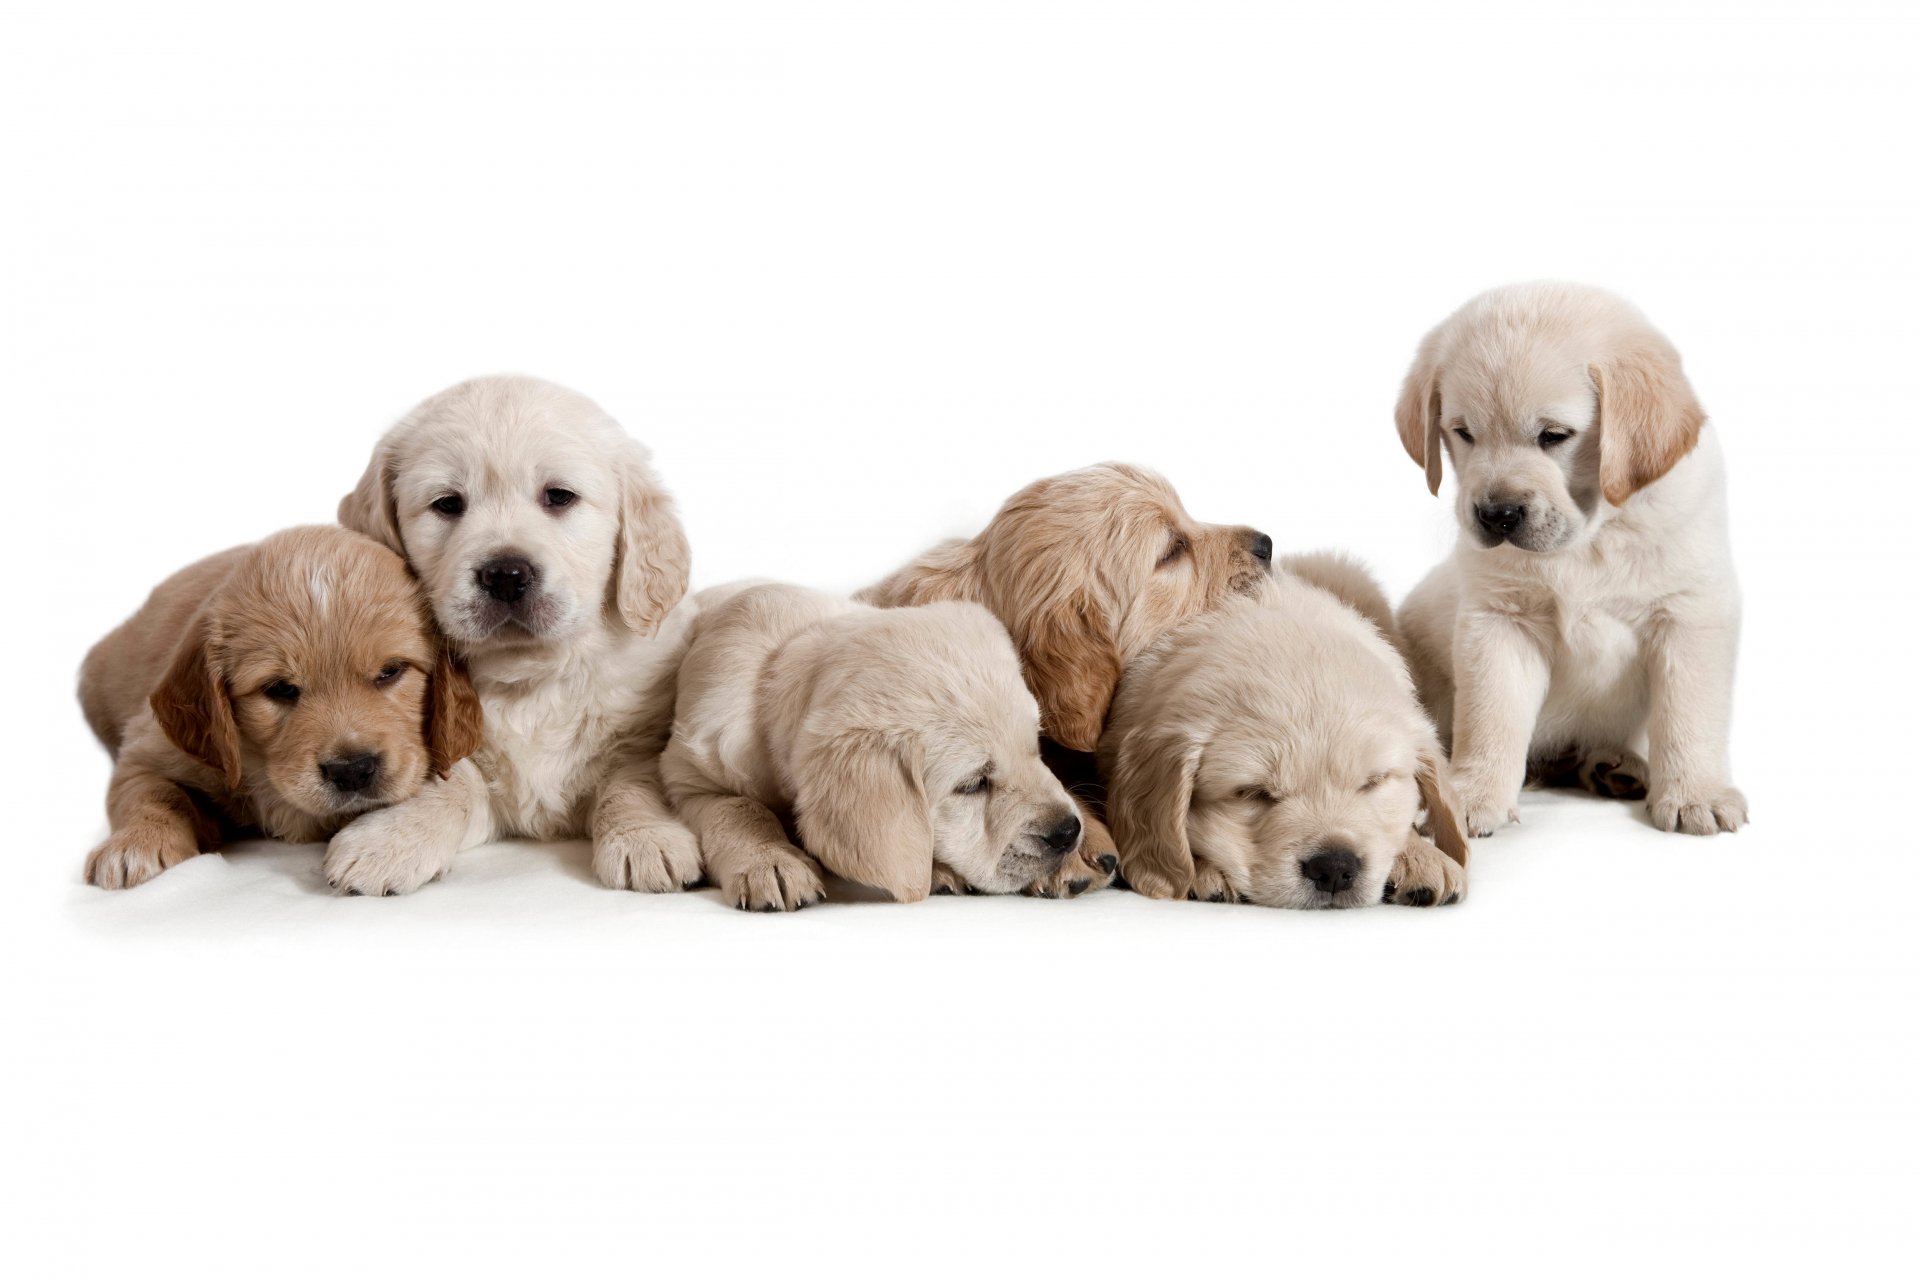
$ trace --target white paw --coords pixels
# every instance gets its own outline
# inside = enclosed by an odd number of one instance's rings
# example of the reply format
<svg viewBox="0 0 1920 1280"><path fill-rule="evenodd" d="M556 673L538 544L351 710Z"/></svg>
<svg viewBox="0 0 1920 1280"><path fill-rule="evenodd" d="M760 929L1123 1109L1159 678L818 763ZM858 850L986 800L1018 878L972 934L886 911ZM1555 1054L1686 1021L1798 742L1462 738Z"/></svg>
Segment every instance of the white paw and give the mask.
<svg viewBox="0 0 1920 1280"><path fill-rule="evenodd" d="M85 876L88 883L106 889L132 888L197 854L198 850L189 844L171 844L144 839L137 833L123 833L112 836L91 852L87 861Z"/></svg>
<svg viewBox="0 0 1920 1280"><path fill-rule="evenodd" d="M1662 831L1701 835L1738 831L1749 820L1747 803L1742 793L1730 785L1718 784L1699 788L1661 787L1648 801L1648 812L1655 826Z"/></svg>
<svg viewBox="0 0 1920 1280"><path fill-rule="evenodd" d="M1410 842L1396 858L1382 897L1383 902L1419 907L1452 905L1465 898L1467 887L1467 870L1423 837Z"/></svg>
<svg viewBox="0 0 1920 1280"><path fill-rule="evenodd" d="M1486 837L1502 826L1520 822L1517 795L1503 788L1480 786L1456 774L1455 787L1462 826L1470 837Z"/></svg>
<svg viewBox="0 0 1920 1280"><path fill-rule="evenodd" d="M598 879L609 888L657 893L681 891L698 883L703 873L698 839L685 827L673 822L649 825L617 826L597 832L593 841L593 866Z"/></svg>
<svg viewBox="0 0 1920 1280"><path fill-rule="evenodd" d="M338 892L349 895L390 896L410 892L444 875L451 867L458 836L420 822L408 822L401 809L393 808L362 815L336 834L329 843L322 867L328 883Z"/></svg>
<svg viewBox="0 0 1920 1280"><path fill-rule="evenodd" d="M731 886L723 886L723 895L741 910L755 912L795 911L822 901L825 895L818 864L811 857L795 851L774 850L752 860L741 872Z"/></svg>

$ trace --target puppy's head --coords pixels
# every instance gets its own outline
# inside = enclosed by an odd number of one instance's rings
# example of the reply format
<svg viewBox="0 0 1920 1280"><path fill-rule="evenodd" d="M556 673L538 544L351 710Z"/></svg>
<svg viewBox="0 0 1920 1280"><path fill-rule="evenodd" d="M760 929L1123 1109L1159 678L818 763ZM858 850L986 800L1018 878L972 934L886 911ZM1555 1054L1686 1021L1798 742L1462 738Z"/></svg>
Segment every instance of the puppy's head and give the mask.
<svg viewBox="0 0 1920 1280"><path fill-rule="evenodd" d="M337 820L414 796L432 773L443 776L479 743L480 711L469 681L437 637L417 586L398 556L364 537L336 527L286 530L261 542L202 607L150 702L159 725L175 746L221 774L230 788L247 790L266 808L278 802L313 818Z"/></svg>
<svg viewBox="0 0 1920 1280"><path fill-rule="evenodd" d="M1532 284L1497 289L1473 299L1426 336L1404 383L1395 415L1402 443L1438 493L1443 454L1453 462L1458 484L1457 515L1463 530L1486 548L1507 544L1528 552L1551 553L1579 545L1614 508L1663 476L1694 447L1705 420L1671 344L1626 302L1596 289L1564 284Z"/></svg>
<svg viewBox="0 0 1920 1280"><path fill-rule="evenodd" d="M1243 899L1270 906L1304 908L1374 905L1422 810L1427 810L1441 848L1465 862L1465 843L1452 814L1438 742L1396 657L1369 625L1324 594L1302 585L1268 608L1249 602L1193 624L1127 674L1101 754L1109 780L1108 814L1129 884L1152 897L1182 897L1192 886L1196 853L1215 865Z"/></svg>
<svg viewBox="0 0 1920 1280"><path fill-rule="evenodd" d="M796 821L802 844L843 875L887 889L899 900L923 899L929 891L932 864L937 858L984 892L1013 892L1053 872L1080 841L1081 825L1074 804L1038 755L1039 709L1021 679L1018 660L1004 628L984 609L970 604L950 603L861 615L848 633L817 659L805 722L793 759L797 776Z"/></svg>
<svg viewBox="0 0 1920 1280"><path fill-rule="evenodd" d="M357 488L340 502L340 521L401 552L425 585L442 630L470 652L508 651L557 644L604 622L650 635L687 589L688 547L669 498L651 470L646 450L592 402L571 391L529 378L500 376L462 383L423 403L387 432Z"/></svg>
<svg viewBox="0 0 1920 1280"><path fill-rule="evenodd" d="M1157 474L1129 465L1108 463L1037 481L1011 497L979 536L937 548L862 597L883 605L919 604L939 600L973 600L988 606L1011 633L1042 711L1046 735L1072 750L1093 751L1122 668L1166 631L1265 579L1271 568L1272 540L1251 527L1202 524L1188 515L1171 485Z"/></svg>

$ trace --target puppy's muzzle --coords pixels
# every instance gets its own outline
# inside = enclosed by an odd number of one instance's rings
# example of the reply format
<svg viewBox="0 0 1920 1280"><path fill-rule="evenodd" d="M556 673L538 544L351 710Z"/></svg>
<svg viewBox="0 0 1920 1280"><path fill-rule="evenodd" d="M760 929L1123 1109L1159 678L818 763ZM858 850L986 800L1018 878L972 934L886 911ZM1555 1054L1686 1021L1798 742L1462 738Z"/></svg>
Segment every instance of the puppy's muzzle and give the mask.
<svg viewBox="0 0 1920 1280"><path fill-rule="evenodd" d="M1063 855L1073 850L1076 846L1082 833L1082 824L1076 812L1068 811L1064 817L1053 827L1041 835L1041 840L1052 852Z"/></svg>
<svg viewBox="0 0 1920 1280"><path fill-rule="evenodd" d="M1525 525L1528 513L1524 505L1508 502L1488 502L1475 505L1475 517L1483 535L1491 545L1515 536Z"/></svg>
<svg viewBox="0 0 1920 1280"><path fill-rule="evenodd" d="M359 795L374 787L381 773L382 759L377 753L362 752L351 756L326 760L320 763L319 769L330 788L343 796Z"/></svg>
<svg viewBox="0 0 1920 1280"><path fill-rule="evenodd" d="M1302 875L1318 890L1330 894L1337 894L1351 888L1358 877L1360 866L1359 858L1352 850L1341 846L1328 846L1315 851L1311 856L1302 860L1300 866Z"/></svg>
<svg viewBox="0 0 1920 1280"><path fill-rule="evenodd" d="M487 561L476 570L476 581L482 592L496 601L511 605L519 602L534 585L537 579L537 572L530 560L517 556L503 556Z"/></svg>

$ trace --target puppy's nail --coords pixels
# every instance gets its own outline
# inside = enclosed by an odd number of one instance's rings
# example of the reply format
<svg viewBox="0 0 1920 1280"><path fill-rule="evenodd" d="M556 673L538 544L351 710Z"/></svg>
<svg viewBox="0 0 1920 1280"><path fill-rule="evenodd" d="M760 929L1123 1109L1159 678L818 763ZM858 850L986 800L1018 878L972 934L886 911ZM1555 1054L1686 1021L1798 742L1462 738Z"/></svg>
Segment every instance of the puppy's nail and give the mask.
<svg viewBox="0 0 1920 1280"><path fill-rule="evenodd" d="M1384 903L1391 903L1394 899L1397 887L1394 881L1390 879L1384 885L1381 901Z"/></svg>
<svg viewBox="0 0 1920 1280"><path fill-rule="evenodd" d="M1454 905L1461 899L1458 891L1454 891L1442 904L1443 906Z"/></svg>
<svg viewBox="0 0 1920 1280"><path fill-rule="evenodd" d="M1220 903L1224 901L1224 893L1220 891L1216 891L1209 895L1208 901L1212 903Z"/></svg>
<svg viewBox="0 0 1920 1280"><path fill-rule="evenodd" d="M346 891L347 896L362 896L361 889L349 887Z"/></svg>
<svg viewBox="0 0 1920 1280"><path fill-rule="evenodd" d="M934 889L935 896L951 896L953 893L951 886L945 884L941 884Z"/></svg>
<svg viewBox="0 0 1920 1280"><path fill-rule="evenodd" d="M771 902L762 905L759 909L762 913L771 913L779 910L779 905Z"/></svg>
<svg viewBox="0 0 1920 1280"><path fill-rule="evenodd" d="M1407 904L1419 907L1424 907L1432 905L1434 898L1434 892L1431 888L1423 886L1410 891L1406 900Z"/></svg>

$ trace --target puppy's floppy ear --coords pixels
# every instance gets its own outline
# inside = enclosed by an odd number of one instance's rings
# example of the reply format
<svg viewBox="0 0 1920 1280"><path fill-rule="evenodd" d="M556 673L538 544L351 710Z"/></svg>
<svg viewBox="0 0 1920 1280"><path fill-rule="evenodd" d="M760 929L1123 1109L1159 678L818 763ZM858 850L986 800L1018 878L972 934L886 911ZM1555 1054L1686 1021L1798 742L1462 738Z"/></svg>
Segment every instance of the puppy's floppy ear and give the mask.
<svg viewBox="0 0 1920 1280"><path fill-rule="evenodd" d="M921 780L918 746L905 749L882 735L850 734L821 745L803 757L795 807L795 822L801 845L834 873L889 892L897 902L924 900L929 895L935 849L928 802Z"/></svg>
<svg viewBox="0 0 1920 1280"><path fill-rule="evenodd" d="M1027 682L1042 710L1042 733L1072 751L1095 751L1122 669L1120 655L1101 607L1083 592L1043 604L1019 616L1010 628L1023 664Z"/></svg>
<svg viewBox="0 0 1920 1280"><path fill-rule="evenodd" d="M1443 448L1440 429L1439 369L1424 347L1404 379L1396 410L1396 422L1403 447L1414 461L1425 468L1430 492L1437 495L1441 484Z"/></svg>
<svg viewBox="0 0 1920 1280"><path fill-rule="evenodd" d="M1107 821L1116 842L1123 877L1134 890L1153 898L1183 898L1193 881L1194 865L1187 833L1187 819L1203 743L1175 730L1149 730L1127 733L1116 753L1107 796Z"/></svg>
<svg viewBox="0 0 1920 1280"><path fill-rule="evenodd" d="M688 590L690 576L690 549L669 497L651 469L648 452L639 442L627 439L618 471L621 488L619 529L617 534L609 603L630 631L651 635Z"/></svg>
<svg viewBox="0 0 1920 1280"><path fill-rule="evenodd" d="M1420 796L1427 811L1432 842L1445 854L1463 867L1467 865L1469 845L1464 828L1457 815L1457 806L1448 777L1448 767L1435 741L1422 749L1419 754L1416 775Z"/></svg>
<svg viewBox="0 0 1920 1280"><path fill-rule="evenodd" d="M483 715L478 697L464 668L446 645L442 643L430 681L425 730L432 772L441 779L447 777L454 765L478 749L482 737Z"/></svg>
<svg viewBox="0 0 1920 1280"><path fill-rule="evenodd" d="M1661 478L1695 446L1706 418L1683 372L1678 351L1656 334L1646 334L1624 349L1588 367L1596 398L1596 421L1601 433L1600 477L1603 495L1611 505L1620 506L1634 493Z"/></svg>
<svg viewBox="0 0 1920 1280"><path fill-rule="evenodd" d="M389 437L379 442L362 477L354 489L339 502L336 519L342 526L372 538L405 558L406 550L402 541L393 491L393 473L397 465L397 452Z"/></svg>
<svg viewBox="0 0 1920 1280"><path fill-rule="evenodd" d="M166 673L148 701L162 732L175 747L220 774L229 788L237 789L243 780L239 738L218 653L218 637L211 615L203 609L182 639Z"/></svg>

